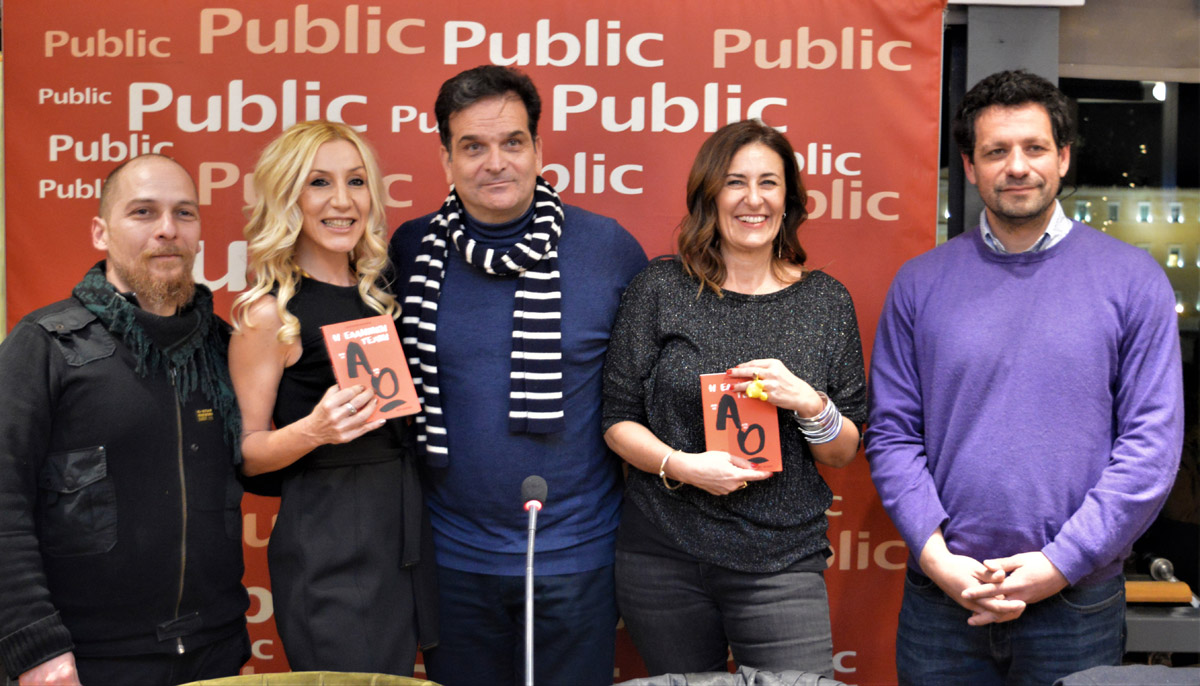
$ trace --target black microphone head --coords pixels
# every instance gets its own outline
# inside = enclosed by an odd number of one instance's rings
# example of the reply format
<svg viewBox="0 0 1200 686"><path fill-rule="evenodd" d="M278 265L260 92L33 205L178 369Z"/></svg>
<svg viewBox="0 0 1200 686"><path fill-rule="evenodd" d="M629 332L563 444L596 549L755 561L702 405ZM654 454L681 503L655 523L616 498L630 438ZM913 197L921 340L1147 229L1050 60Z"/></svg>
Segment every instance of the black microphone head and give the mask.
<svg viewBox="0 0 1200 686"><path fill-rule="evenodd" d="M523 503L535 500L544 504L547 497L548 488L546 482L541 476L535 475L531 475L524 480L521 487L521 499Z"/></svg>

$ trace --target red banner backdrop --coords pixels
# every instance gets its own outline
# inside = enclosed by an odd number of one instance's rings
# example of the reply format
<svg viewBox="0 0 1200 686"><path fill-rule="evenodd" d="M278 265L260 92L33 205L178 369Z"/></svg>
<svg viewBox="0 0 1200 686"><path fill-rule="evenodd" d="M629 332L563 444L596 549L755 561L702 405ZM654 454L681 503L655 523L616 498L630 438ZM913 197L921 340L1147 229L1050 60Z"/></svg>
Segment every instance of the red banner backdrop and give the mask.
<svg viewBox="0 0 1200 686"><path fill-rule="evenodd" d="M296 120L325 117L358 126L378 149L387 179L390 224L436 209L446 193L432 108L439 83L464 69L484 63L515 65L532 75L543 96L544 175L572 203L619 219L652 255L670 252L691 159L706 136L724 123L755 116L785 131L795 146L811 196L811 220L800 230L811 264L845 282L855 300L867 353L886 289L899 264L935 244L942 0L799 0L567 3L504 3L458 0L382 3L180 0L158 3L80 3L63 0L8 0L3 13L9 47L5 56L6 181L9 326L41 304L62 298L96 259L85 230L96 209L99 184L110 168L134 155L155 150L179 159L199 183L205 238L194 275L215 290L222 314L246 283L242 209L256 155L268 141ZM834 555L828 575L838 678L857 684L893 683L892 644L906 549L883 513L861 457L848 469L824 472L837 496L829 515ZM246 671L287 669L274 629L265 554L274 508L270 500L246 499L245 540L254 656ZM615 673L620 680L645 673L624 636Z"/></svg>

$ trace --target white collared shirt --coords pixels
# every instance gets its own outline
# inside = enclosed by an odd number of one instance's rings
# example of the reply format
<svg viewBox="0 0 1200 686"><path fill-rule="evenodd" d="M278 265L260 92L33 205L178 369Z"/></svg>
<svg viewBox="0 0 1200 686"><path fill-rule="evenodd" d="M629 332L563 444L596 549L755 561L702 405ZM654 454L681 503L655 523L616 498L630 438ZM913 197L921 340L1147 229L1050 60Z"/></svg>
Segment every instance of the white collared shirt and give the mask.
<svg viewBox="0 0 1200 686"><path fill-rule="evenodd" d="M1036 252L1047 249L1061 241L1069 233L1074 223L1067 218L1059 202L1055 199L1055 209L1044 233L1031 247L1023 252ZM1010 253L993 233L988 222L986 209L981 212L980 227L985 244L996 253L1005 254Z"/></svg>

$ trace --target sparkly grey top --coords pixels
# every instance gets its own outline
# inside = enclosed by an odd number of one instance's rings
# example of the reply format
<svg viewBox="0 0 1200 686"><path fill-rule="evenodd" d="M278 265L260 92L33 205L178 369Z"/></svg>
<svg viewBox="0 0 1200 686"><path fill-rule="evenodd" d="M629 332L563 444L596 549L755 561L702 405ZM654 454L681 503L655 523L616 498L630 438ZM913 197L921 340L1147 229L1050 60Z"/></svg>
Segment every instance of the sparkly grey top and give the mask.
<svg viewBox="0 0 1200 686"><path fill-rule="evenodd" d="M867 413L863 355L853 304L845 286L822 272L810 272L803 280L772 294L748 295L726 291L721 297L707 289L697 297L698 282L686 275L677 260L653 262L630 284L624 294L612 334L604 372L604 430L624 420L639 422L670 446L686 452L704 452L705 445L699 374L720 372L745 361L763 358L779 358L792 372L832 398L844 416L861 426ZM832 504L832 493L817 470L807 443L789 412L779 410L783 471L726 496L715 496L689 485L668 491L657 474L630 469L625 496L668 543L701 560L734 570L761 573L778 571L828 547L825 510Z"/></svg>

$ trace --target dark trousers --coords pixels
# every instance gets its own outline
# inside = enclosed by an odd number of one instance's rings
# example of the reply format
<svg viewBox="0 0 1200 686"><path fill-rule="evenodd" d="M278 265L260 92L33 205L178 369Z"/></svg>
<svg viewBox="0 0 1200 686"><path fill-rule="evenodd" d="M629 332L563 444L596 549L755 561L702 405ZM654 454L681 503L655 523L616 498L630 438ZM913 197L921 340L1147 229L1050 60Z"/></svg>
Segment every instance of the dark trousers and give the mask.
<svg viewBox="0 0 1200 686"><path fill-rule="evenodd" d="M730 570L710 564L617 549L616 558L618 605L630 634L650 674L725 671L730 650L737 664L771 672L800 671L833 676L831 625L825 584L822 572L789 568L773 573L753 573Z"/></svg>
<svg viewBox="0 0 1200 686"><path fill-rule="evenodd" d="M161 654L98 658L76 657L76 664L80 682L85 686L121 685L126 686L172 686L188 682L236 675L251 656L249 637L244 629L228 637L181 655ZM16 686L18 680L14 679L5 683Z"/></svg>
<svg viewBox="0 0 1200 686"><path fill-rule="evenodd" d="M427 677L445 686L514 685L524 682L525 625L524 618L524 577L477 574L438 567L440 638L438 646L424 653ZM541 686L607 686L613 682L617 617L612 565L596 570L574 574L541 576L534 579L534 681Z"/></svg>

